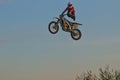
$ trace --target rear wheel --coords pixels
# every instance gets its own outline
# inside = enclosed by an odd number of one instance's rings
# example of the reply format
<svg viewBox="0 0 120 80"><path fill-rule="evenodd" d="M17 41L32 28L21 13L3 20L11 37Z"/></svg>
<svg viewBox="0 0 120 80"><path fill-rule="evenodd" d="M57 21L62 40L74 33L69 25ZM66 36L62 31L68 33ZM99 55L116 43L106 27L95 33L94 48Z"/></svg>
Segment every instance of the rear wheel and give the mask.
<svg viewBox="0 0 120 80"><path fill-rule="evenodd" d="M51 22L50 22L48 26L48 31L49 29L50 33L55 34L58 32L59 28L58 24L56 23L58 22L53 21Z"/></svg>
<svg viewBox="0 0 120 80"><path fill-rule="evenodd" d="M78 29L73 29L71 32L71 37L75 40L79 40L80 39L82 35L80 30Z"/></svg>

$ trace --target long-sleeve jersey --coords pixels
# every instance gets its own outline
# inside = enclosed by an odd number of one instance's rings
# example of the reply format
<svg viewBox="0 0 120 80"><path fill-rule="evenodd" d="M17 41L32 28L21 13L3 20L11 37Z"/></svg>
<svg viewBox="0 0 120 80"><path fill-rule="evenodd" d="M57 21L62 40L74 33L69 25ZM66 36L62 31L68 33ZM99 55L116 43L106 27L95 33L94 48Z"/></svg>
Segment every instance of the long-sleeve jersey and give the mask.
<svg viewBox="0 0 120 80"><path fill-rule="evenodd" d="M69 13L70 11L73 15L75 12L74 6L70 7L72 8L67 7L65 10L66 12L68 10Z"/></svg>

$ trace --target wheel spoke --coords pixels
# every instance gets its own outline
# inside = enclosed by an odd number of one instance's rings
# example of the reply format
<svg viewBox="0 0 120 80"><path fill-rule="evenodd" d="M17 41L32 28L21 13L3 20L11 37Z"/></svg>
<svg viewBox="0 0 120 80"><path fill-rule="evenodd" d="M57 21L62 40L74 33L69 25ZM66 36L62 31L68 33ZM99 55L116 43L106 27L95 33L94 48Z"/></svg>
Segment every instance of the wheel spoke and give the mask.
<svg viewBox="0 0 120 80"><path fill-rule="evenodd" d="M57 26L56 22L51 22L49 25L49 31L53 34L57 33L58 31L58 24Z"/></svg>
<svg viewBox="0 0 120 80"><path fill-rule="evenodd" d="M71 37L75 40L77 40L81 38L81 33L78 29L74 29L72 33L71 32Z"/></svg>

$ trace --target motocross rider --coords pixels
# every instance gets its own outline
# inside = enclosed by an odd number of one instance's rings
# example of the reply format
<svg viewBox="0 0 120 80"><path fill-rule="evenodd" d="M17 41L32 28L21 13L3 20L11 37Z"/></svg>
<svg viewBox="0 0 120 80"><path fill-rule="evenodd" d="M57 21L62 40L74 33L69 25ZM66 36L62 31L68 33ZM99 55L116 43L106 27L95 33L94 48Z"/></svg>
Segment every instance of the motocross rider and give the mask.
<svg viewBox="0 0 120 80"><path fill-rule="evenodd" d="M67 16L71 18L75 21L76 17L75 16L75 9L72 3L70 2L68 2L68 4L66 8L62 13L63 15L67 10Z"/></svg>

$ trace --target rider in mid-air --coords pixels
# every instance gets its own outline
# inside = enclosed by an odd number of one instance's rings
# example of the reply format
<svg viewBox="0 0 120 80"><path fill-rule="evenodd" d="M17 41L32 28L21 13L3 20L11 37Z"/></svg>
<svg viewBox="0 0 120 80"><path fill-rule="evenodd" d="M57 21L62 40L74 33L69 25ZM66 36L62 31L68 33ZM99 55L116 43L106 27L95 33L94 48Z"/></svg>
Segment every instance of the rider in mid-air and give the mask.
<svg viewBox="0 0 120 80"><path fill-rule="evenodd" d="M62 13L63 14L67 11L68 11L67 14L67 16L71 18L75 21L76 17L75 19L75 9L71 2L68 2L68 6L67 7Z"/></svg>

